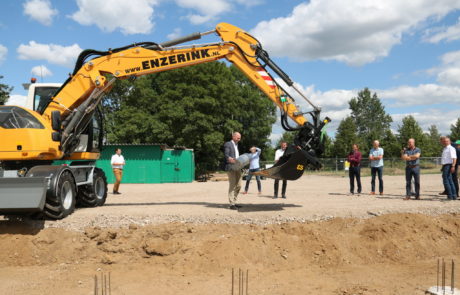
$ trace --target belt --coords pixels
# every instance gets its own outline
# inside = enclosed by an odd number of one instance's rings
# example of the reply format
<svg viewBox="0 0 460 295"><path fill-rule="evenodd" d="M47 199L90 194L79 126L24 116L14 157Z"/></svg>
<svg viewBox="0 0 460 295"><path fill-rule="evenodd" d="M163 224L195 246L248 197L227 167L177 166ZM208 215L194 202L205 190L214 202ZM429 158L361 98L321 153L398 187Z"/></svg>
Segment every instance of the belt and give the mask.
<svg viewBox="0 0 460 295"><path fill-rule="evenodd" d="M407 167L411 168L415 168L419 166L418 164L416 165L407 165Z"/></svg>

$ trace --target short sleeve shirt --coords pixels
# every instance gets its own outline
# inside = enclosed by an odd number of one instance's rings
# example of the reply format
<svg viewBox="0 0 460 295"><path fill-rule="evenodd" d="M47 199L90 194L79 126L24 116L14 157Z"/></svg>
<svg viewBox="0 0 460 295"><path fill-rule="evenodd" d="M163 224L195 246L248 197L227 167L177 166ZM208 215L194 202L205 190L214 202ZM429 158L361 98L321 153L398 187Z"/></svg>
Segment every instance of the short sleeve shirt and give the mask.
<svg viewBox="0 0 460 295"><path fill-rule="evenodd" d="M373 157L382 156L384 155L384 151L382 147L381 149L380 147L376 149L374 148L371 149L370 152L369 156L375 156ZM381 160L371 160L370 164L372 168L373 167L381 167L384 165L383 162L383 158L379 159Z"/></svg>
<svg viewBox="0 0 460 295"><path fill-rule="evenodd" d="M411 150L412 149L405 149L407 150L403 153L409 156L412 156L416 154L421 154L421 152L420 148L416 147L415 148ZM419 165L419 158L415 159L417 160L412 160L406 161L406 166L412 166Z"/></svg>

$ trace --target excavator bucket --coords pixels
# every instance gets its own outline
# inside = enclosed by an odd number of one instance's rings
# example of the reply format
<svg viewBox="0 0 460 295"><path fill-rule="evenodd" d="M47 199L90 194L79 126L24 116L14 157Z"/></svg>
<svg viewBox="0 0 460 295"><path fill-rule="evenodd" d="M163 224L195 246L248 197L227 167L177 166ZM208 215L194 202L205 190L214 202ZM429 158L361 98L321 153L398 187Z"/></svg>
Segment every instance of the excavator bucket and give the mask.
<svg viewBox="0 0 460 295"><path fill-rule="evenodd" d="M27 177L4 178L0 177L0 214L29 213L39 212L43 210L46 198L47 184L47 179L40 177Z"/></svg>
<svg viewBox="0 0 460 295"><path fill-rule="evenodd" d="M312 166L315 170L321 168L321 165L315 156L311 155L307 152L303 150L297 150L295 152L283 155L278 161L275 165L270 168L266 169L256 172L250 174L262 176L269 178L284 180L295 180L301 177L308 166Z"/></svg>

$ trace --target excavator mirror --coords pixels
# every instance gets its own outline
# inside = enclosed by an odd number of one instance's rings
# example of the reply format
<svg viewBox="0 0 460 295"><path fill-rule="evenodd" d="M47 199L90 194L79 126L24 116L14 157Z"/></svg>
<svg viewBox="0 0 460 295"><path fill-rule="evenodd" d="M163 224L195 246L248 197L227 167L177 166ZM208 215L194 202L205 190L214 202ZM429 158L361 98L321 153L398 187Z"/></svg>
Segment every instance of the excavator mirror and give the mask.
<svg viewBox="0 0 460 295"><path fill-rule="evenodd" d="M61 115L59 111L52 111L51 115L52 125L52 129L59 132L61 129Z"/></svg>

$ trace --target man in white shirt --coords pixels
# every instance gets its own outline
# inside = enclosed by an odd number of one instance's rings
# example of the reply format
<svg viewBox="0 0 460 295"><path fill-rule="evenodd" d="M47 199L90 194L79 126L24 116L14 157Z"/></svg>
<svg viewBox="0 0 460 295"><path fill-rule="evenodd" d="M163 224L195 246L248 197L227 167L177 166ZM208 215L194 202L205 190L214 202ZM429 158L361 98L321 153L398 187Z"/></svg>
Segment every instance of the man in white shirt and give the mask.
<svg viewBox="0 0 460 295"><path fill-rule="evenodd" d="M123 168L125 164L125 161L123 155L121 155L122 151L118 148L115 149L115 154L113 155L111 159L111 163L114 175L116 179L116 182L114 183L113 190L113 194L122 194L118 191L119 189L119 185L120 185L123 173Z"/></svg>
<svg viewBox="0 0 460 295"><path fill-rule="evenodd" d="M441 141L444 148L442 152L442 157L441 161L442 167L442 178L446 193L447 191L448 200L456 200L457 192L453 180L452 175L455 171L455 169L457 158L456 152L455 148L451 144L450 137L441 137Z"/></svg>
<svg viewBox="0 0 460 295"><path fill-rule="evenodd" d="M281 148L275 151L275 163L282 157L287 147L287 143L285 142L281 142L280 146ZM275 179L274 186L274 197L275 199L278 198L279 180L280 179ZM286 196L287 180L283 180L282 187L282 198L286 198Z"/></svg>

